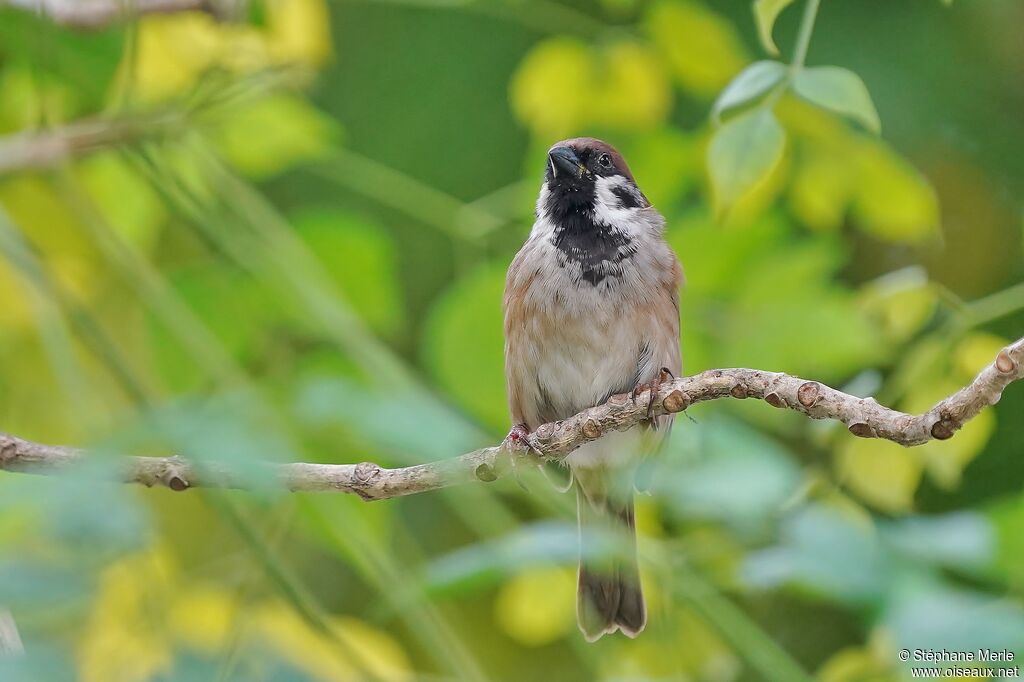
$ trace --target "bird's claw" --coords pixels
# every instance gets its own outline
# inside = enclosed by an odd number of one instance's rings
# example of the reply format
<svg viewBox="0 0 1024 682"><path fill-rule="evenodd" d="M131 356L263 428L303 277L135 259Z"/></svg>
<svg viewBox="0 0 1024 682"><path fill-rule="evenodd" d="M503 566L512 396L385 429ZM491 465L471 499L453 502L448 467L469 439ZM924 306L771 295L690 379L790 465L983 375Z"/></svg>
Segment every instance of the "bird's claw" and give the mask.
<svg viewBox="0 0 1024 682"><path fill-rule="evenodd" d="M655 418L653 412L657 393L661 385L675 378L673 374L668 368L662 367L653 381L637 384L632 391L632 397L634 405L636 405L638 397L644 393L649 391L649 396L647 406L647 420L649 421Z"/></svg>
<svg viewBox="0 0 1024 682"><path fill-rule="evenodd" d="M520 457L533 455L539 458L543 455L525 424L520 423L513 426L503 442L503 446L511 452L510 462L513 475L517 483L523 490L528 491L519 474L518 468Z"/></svg>

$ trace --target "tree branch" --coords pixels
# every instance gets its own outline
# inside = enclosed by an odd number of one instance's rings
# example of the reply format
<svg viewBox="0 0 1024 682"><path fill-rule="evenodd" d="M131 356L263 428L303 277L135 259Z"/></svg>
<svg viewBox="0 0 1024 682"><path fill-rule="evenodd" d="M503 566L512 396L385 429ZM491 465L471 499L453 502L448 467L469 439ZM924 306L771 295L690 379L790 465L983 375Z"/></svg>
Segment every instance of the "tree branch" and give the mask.
<svg viewBox="0 0 1024 682"><path fill-rule="evenodd" d="M193 10L208 12L219 16L230 2L214 0L0 0L0 6L5 4L40 14L63 26L81 29L99 29L120 20L146 14L162 14Z"/></svg>
<svg viewBox="0 0 1024 682"><path fill-rule="evenodd" d="M388 499L470 482L496 480L508 472L514 458L532 456L558 462L578 447L614 430L621 431L634 427L648 418L648 401L653 399L652 414L659 415L683 411L692 404L724 398L760 398L774 407L795 410L811 418L840 420L854 436L885 439L907 446L919 445L933 439L946 440L985 407L997 403L1007 385L1024 377L1024 337L1006 348L966 387L940 402L925 414L914 416L881 406L872 398L859 398L821 384L785 374L749 369L716 369L666 382L652 396L648 390L634 399L627 395L615 395L604 404L584 411L568 419L540 426L530 437L530 445L511 441L445 460L390 470L368 462L357 464L255 464L250 466L267 468L287 490L299 492L329 491L356 494L366 500ZM192 464L183 457L127 457L121 474L124 481L181 490L196 486L242 488L250 478L219 464ZM0 433L0 469L16 472L53 473L86 456L82 449L38 444Z"/></svg>
<svg viewBox="0 0 1024 682"><path fill-rule="evenodd" d="M120 119L88 119L47 130L21 132L0 138L0 175L11 172L30 170L43 170L55 167L69 159L113 145L130 143L145 138L154 136L156 132L169 130L185 121L183 116L167 112Z"/></svg>

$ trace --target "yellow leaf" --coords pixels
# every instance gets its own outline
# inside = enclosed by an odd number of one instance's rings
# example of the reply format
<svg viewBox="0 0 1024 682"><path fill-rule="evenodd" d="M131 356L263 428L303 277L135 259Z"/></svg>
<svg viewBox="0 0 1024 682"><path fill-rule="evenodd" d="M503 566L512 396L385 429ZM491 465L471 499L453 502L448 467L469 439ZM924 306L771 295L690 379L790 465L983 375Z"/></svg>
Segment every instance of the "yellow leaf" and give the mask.
<svg viewBox="0 0 1024 682"><path fill-rule="evenodd" d="M772 35L775 22L780 13L794 1L792 0L755 0L753 8L758 29L759 37L763 47L771 54L778 56L779 52Z"/></svg>
<svg viewBox="0 0 1024 682"><path fill-rule="evenodd" d="M540 646L555 641L573 629L575 622L575 604L576 582L574 573L569 569L561 567L534 569L518 574L505 583L498 593L495 605L495 619L503 630L520 643L530 646Z"/></svg>
<svg viewBox="0 0 1024 682"><path fill-rule="evenodd" d="M247 73L276 63L300 64L314 67L323 64L331 55L330 23L325 0L269 0L267 4L267 26L264 30L252 25L221 22L204 12L183 12L166 15L149 15L139 20L137 51L134 63L124 61L118 80L121 88L130 72L134 78L134 93L141 99L148 101L160 100L187 91L204 72L215 67L236 73Z"/></svg>
<svg viewBox="0 0 1024 682"><path fill-rule="evenodd" d="M600 56L600 68L605 77L603 81L598 83L596 96L592 101L590 120L591 124L636 129L648 128L664 120L668 111L671 95L669 85L657 57L646 47L632 40L611 44Z"/></svg>
<svg viewBox="0 0 1024 682"><path fill-rule="evenodd" d="M275 94L235 108L231 117L215 131L216 142L227 159L242 172L257 178L266 178L304 161L314 159L324 154L340 135L334 121L301 98L283 94Z"/></svg>
<svg viewBox="0 0 1024 682"><path fill-rule="evenodd" d="M332 52L332 45L330 31L330 18L325 0L268 0L266 4L268 31L267 41L270 53L276 62L305 64L314 67L319 66L328 60Z"/></svg>
<svg viewBox="0 0 1024 682"><path fill-rule="evenodd" d="M893 342L901 342L908 339L930 320L936 308L938 301L934 288L928 281L927 273L919 268L905 268L872 281L862 287L860 294L862 309L875 321Z"/></svg>
<svg viewBox="0 0 1024 682"><path fill-rule="evenodd" d="M79 671L83 682L141 682L171 667L172 651L160 618L147 608L147 604L157 603L168 594L177 574L177 569L169 553L160 547L124 558L107 568L100 577L98 592L78 650Z"/></svg>
<svg viewBox="0 0 1024 682"><path fill-rule="evenodd" d="M914 451L897 444L882 440L857 438L847 435L838 448L836 463L838 476L859 498L876 508L889 513L909 511L912 505L913 498L922 474L922 463Z"/></svg>
<svg viewBox="0 0 1024 682"><path fill-rule="evenodd" d="M631 642L620 651L604 660L604 673L599 679L610 680L735 680L741 672L741 663L715 630L709 626L706 619L675 603L667 611L671 618L658 623L658 637L651 637L649 633Z"/></svg>
<svg viewBox="0 0 1024 682"><path fill-rule="evenodd" d="M897 682L901 677L870 647L849 647L840 650L829 658L819 670L816 679L820 682Z"/></svg>
<svg viewBox="0 0 1024 682"><path fill-rule="evenodd" d="M857 161L858 179L853 211L860 227L866 232L887 241L917 243L934 234L938 226L939 218L938 202L933 189L917 170L882 143L865 143L858 147Z"/></svg>
<svg viewBox="0 0 1024 682"><path fill-rule="evenodd" d="M104 272L98 264L99 257L75 213L47 181L40 176L26 175L18 176L0 184L0 203L25 237L39 252L46 266L62 287L86 301L102 286Z"/></svg>
<svg viewBox="0 0 1024 682"><path fill-rule="evenodd" d="M138 22L137 44L134 68L134 94L146 101L159 100L183 91L190 87L201 73L217 60L223 48L223 37L214 18L205 13L186 12L166 15L148 15ZM122 80L129 65L126 61L122 66Z"/></svg>
<svg viewBox="0 0 1024 682"><path fill-rule="evenodd" d="M0 289L3 293L3 305L0 305L0 336L7 337L13 337L12 331L24 331L32 328L35 320L31 303L27 297L27 293L21 280L18 275L5 260L0 259Z"/></svg>
<svg viewBox="0 0 1024 682"><path fill-rule="evenodd" d="M558 38L541 43L526 56L513 78L511 86L512 105L518 117L540 137L547 139L563 137L585 127L646 128L665 120L671 97L669 85L656 57L646 46L631 40L615 42L599 51L573 39Z"/></svg>
<svg viewBox="0 0 1024 682"><path fill-rule="evenodd" d="M165 215L163 204L149 184L133 170L115 153L103 153L90 156L76 165L76 171L100 213L111 227L130 243L140 246L147 250L155 243L159 226Z"/></svg>
<svg viewBox="0 0 1024 682"><path fill-rule="evenodd" d="M237 611L238 605L234 596L226 591L207 586L189 589L175 596L171 605L169 621L171 631L177 638L195 649L212 654L221 650L229 641Z"/></svg>
<svg viewBox="0 0 1024 682"><path fill-rule="evenodd" d="M791 208L800 221L812 229L820 231L834 231L842 225L850 200L853 188L853 175L848 163L811 145L797 163L790 185L788 199Z"/></svg>
<svg viewBox="0 0 1024 682"><path fill-rule="evenodd" d="M554 139L565 136L581 126L587 118L587 97L593 87L592 58L586 45L574 39L560 38L542 42L531 50L522 61L513 77L510 85L512 105L519 119L526 123L538 136Z"/></svg>
<svg viewBox="0 0 1024 682"><path fill-rule="evenodd" d="M963 469L981 452L995 430L996 418L992 408L986 408L966 424L949 439L942 441L933 440L921 446L919 450L932 480L941 487L949 489L958 485ZM905 399L903 409L914 414L922 413L961 388L959 384L949 380L941 380L915 386Z"/></svg>
<svg viewBox="0 0 1024 682"><path fill-rule="evenodd" d="M403 650L389 635L353 618L331 618L329 624L332 636L328 637L314 630L288 606L277 602L261 606L250 618L256 634L264 640L265 645L275 650L295 667L325 682L361 678L364 671L385 682L398 682L412 679L409 662Z"/></svg>
<svg viewBox="0 0 1024 682"><path fill-rule="evenodd" d="M715 97L743 68L749 60L740 40L730 21L700 4L690 1L661 0L650 7L644 21L645 29L659 50L663 52L676 78L683 88L696 95L704 97Z"/></svg>
<svg viewBox="0 0 1024 682"><path fill-rule="evenodd" d="M1006 339L995 335L982 332L975 332L968 335L958 343L953 352L954 365L958 373L958 378L965 382L972 381L982 369L993 363L998 353L1009 343Z"/></svg>
<svg viewBox="0 0 1024 682"><path fill-rule="evenodd" d="M145 682L159 673L168 671L172 663L172 652L166 641L149 630L120 623L108 623L101 629L90 629L79 652L79 670L82 682Z"/></svg>

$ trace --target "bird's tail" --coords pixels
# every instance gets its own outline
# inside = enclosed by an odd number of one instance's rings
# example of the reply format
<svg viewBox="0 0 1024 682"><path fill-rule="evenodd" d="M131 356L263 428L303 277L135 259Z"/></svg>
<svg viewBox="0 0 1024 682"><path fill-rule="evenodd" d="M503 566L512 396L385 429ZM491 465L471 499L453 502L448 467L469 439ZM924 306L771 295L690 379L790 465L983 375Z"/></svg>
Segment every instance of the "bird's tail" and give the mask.
<svg viewBox="0 0 1024 682"><path fill-rule="evenodd" d="M586 488L577 476L576 485L581 549L578 579L577 618L579 627L587 640L593 642L605 634L620 630L629 637L636 637L646 626L646 610L641 588L636 552L634 507L632 490L613 496L598 495ZM611 537L623 545L601 557L598 537Z"/></svg>

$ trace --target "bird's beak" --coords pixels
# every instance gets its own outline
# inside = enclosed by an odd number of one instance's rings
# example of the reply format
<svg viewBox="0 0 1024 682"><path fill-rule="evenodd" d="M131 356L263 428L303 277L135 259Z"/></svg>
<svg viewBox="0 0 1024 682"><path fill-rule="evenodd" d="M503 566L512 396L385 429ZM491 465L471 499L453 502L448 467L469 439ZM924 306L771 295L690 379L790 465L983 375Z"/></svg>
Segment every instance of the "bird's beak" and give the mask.
<svg viewBox="0 0 1024 682"><path fill-rule="evenodd" d="M571 177L578 179L582 177L587 171L572 148L565 146L561 146L551 149L548 155L549 162L552 172L552 177L557 177L561 174L565 174Z"/></svg>

